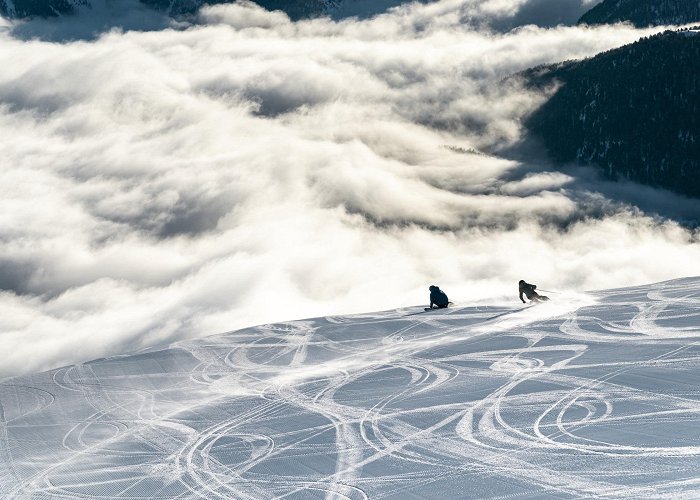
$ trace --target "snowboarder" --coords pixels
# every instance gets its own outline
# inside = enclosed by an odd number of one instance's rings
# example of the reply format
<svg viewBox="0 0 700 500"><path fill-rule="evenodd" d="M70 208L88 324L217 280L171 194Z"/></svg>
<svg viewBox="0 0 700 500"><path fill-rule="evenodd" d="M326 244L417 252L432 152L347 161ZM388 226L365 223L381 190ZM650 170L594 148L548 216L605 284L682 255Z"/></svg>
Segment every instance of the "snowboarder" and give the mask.
<svg viewBox="0 0 700 500"><path fill-rule="evenodd" d="M437 306L437 308L447 308L449 304L449 300L447 296L438 286L433 285L429 287L430 293L430 308L428 309L433 309L433 305Z"/></svg>
<svg viewBox="0 0 700 500"><path fill-rule="evenodd" d="M519 297L522 302L525 303L527 302L523 299L523 294L532 302L542 302L550 300L547 296L540 295L534 290L537 288L536 285L527 283L523 280L519 280Z"/></svg>

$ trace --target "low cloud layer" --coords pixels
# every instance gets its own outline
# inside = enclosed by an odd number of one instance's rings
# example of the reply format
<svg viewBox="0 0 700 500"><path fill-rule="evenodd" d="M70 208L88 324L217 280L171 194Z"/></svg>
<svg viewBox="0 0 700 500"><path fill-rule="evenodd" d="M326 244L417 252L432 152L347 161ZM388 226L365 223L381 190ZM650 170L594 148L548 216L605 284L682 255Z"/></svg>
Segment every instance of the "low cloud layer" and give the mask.
<svg viewBox="0 0 700 500"><path fill-rule="evenodd" d="M594 28L523 28L502 34L464 22L464 12L476 2L448 0L402 7L369 20L291 22L283 13L268 13L248 3L205 8L192 25L150 32L112 31L93 41L54 43L17 36L16 25L6 23L0 34L0 159L0 215L0 346L3 352L1 377L272 321L400 307L427 301L427 285L440 284L457 304L517 299L514 285L521 277L557 291L605 288L698 274L699 248L693 233L653 213L656 207L681 218L700 217L694 204L660 191L600 181L589 171L551 172L543 164L506 161L495 154L520 142L519 119L546 98L516 85L497 85L505 76L534 65L590 55L632 41L651 32L622 26ZM522 2L497 2L505 8Z"/></svg>

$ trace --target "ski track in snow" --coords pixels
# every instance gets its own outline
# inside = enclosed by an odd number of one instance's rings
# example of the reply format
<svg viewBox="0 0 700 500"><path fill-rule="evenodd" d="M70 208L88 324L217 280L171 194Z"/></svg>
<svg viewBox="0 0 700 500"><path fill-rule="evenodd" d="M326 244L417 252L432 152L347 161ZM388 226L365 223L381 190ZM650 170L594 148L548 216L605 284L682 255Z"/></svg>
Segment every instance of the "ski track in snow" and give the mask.
<svg viewBox="0 0 700 500"><path fill-rule="evenodd" d="M383 498L512 498L671 497L700 495L700 278L689 278L651 285L607 291L526 308L462 307L423 312L421 307L349 317L333 317L262 326L129 355L119 356L0 382L0 497L5 498Z"/></svg>

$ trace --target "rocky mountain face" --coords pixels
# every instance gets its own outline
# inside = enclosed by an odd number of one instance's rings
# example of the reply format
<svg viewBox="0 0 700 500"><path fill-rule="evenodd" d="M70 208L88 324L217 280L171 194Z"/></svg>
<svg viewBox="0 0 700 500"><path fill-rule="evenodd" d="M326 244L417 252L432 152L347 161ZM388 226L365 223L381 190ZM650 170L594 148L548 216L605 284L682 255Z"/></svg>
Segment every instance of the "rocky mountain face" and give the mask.
<svg viewBox="0 0 700 500"><path fill-rule="evenodd" d="M542 142L552 159L560 163L573 163L598 166L611 179L627 179L651 186L664 188L692 197L700 197L700 57L700 32L696 30L668 31L582 61L573 61L531 69L522 74L532 87L560 86L550 99L527 119L525 124L530 133Z"/></svg>
<svg viewBox="0 0 700 500"><path fill-rule="evenodd" d="M700 22L700 0L605 0L594 7L580 18L579 24L597 25L628 21L639 27L644 27L652 25L679 25Z"/></svg>

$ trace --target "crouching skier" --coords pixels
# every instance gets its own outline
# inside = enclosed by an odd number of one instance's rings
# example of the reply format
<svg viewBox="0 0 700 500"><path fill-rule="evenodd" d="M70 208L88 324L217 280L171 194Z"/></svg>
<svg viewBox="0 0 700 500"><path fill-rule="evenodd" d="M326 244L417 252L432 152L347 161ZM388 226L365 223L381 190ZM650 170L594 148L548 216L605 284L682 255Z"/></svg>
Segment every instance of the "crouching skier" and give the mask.
<svg viewBox="0 0 700 500"><path fill-rule="evenodd" d="M527 283L523 280L519 280L519 297L522 302L525 303L527 302L523 299L523 295L532 302L541 302L548 301L549 297L538 294L535 290L537 288L536 285Z"/></svg>
<svg viewBox="0 0 700 500"><path fill-rule="evenodd" d="M438 286L433 285L429 287L430 293L430 307L426 309L433 309L433 304L438 308L447 308L449 304L449 300L447 296Z"/></svg>

